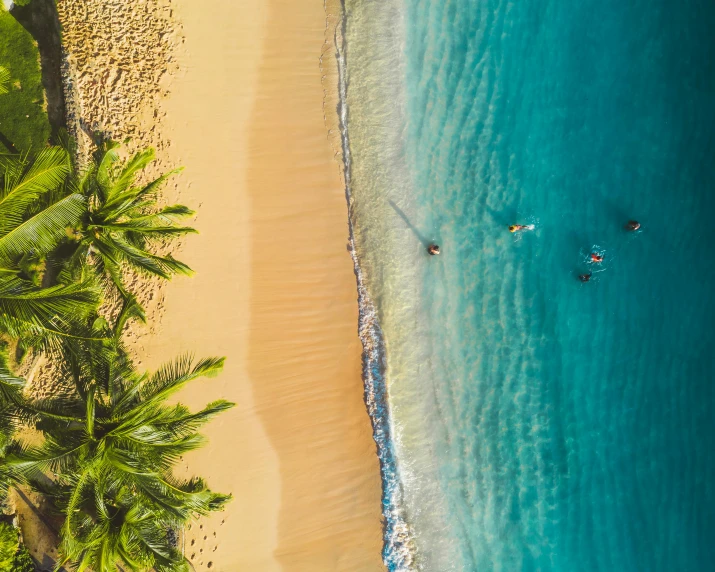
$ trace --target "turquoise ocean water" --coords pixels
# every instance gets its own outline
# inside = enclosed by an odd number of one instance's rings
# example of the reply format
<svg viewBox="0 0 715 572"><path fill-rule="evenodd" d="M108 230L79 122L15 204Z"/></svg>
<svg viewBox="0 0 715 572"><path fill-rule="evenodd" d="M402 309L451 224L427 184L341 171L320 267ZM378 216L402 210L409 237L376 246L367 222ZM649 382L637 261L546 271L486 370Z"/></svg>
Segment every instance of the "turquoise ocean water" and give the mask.
<svg viewBox="0 0 715 572"><path fill-rule="evenodd" d="M715 571L715 256L715 4L702 0L522 0L345 0L346 18L340 42L343 61L345 146L352 225L361 281L368 395L383 467L386 562L390 570L461 571ZM506 227L513 222L535 224L535 231L512 236ZM429 258L423 247L432 240L442 245L442 256ZM622 230L630 217L643 223L637 234ZM601 266L587 263L592 250L605 255ZM594 279L582 285L576 275L591 270Z"/></svg>

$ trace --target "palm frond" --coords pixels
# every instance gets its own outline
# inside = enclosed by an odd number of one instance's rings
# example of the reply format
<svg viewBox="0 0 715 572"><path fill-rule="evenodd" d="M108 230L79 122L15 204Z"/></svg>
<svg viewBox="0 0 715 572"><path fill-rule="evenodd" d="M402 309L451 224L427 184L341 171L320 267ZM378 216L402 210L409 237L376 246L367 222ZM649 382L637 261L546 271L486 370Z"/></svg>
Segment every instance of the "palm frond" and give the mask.
<svg viewBox="0 0 715 572"><path fill-rule="evenodd" d="M220 413L228 410L234 407L235 403L224 400L218 400L208 404L204 409L193 414L189 413L182 405L176 405L173 409L168 411L164 418L159 418L154 421L154 426L173 435L182 435L189 434L196 431L203 425Z"/></svg>
<svg viewBox="0 0 715 572"><path fill-rule="evenodd" d="M103 276L103 285L118 290L125 300L132 295L124 283L123 277L127 265L136 272L168 279L177 274L192 275L193 271L188 265L174 258L171 254L160 256L153 251L154 246L166 243L174 237L197 232L194 228L180 226L177 222L179 218L190 216L194 212L182 205L173 205L158 209L156 194L159 188L170 177L182 169L176 169L164 174L144 186L135 186L135 180L140 172L155 158L155 151L150 148L137 153L121 166L117 143L107 142L95 155L95 168L90 168L78 178L74 176L68 186L77 194L81 194L87 198L87 214L80 232L81 242L87 245L89 258L97 263L92 265L98 276Z"/></svg>
<svg viewBox="0 0 715 572"><path fill-rule="evenodd" d="M68 181L68 186L72 193L80 194L86 197L90 196L93 183L97 176L98 166L91 162L85 169L84 171L78 174L75 171Z"/></svg>
<svg viewBox="0 0 715 572"><path fill-rule="evenodd" d="M95 158L96 168L96 177L99 189L107 189L110 187L116 163L119 161L119 155L118 153L119 143L111 141L106 141L98 151ZM104 192L102 198L106 201L106 192Z"/></svg>
<svg viewBox="0 0 715 572"><path fill-rule="evenodd" d="M181 173L185 168L182 166L167 172L149 183L137 192L137 198L151 197L155 196L162 184L172 176Z"/></svg>
<svg viewBox="0 0 715 572"><path fill-rule="evenodd" d="M69 155L62 147L49 147L39 152L29 164L29 168L24 168L24 161L18 159L12 164L6 164L5 169L7 178L14 183L12 188L6 190L0 201L0 236L5 235L21 223L29 205L36 201L41 195L58 187L66 178L70 171ZM24 172L18 178L17 175L20 171ZM10 174L15 171L15 175Z"/></svg>
<svg viewBox="0 0 715 572"><path fill-rule="evenodd" d="M143 169L155 159L155 151L152 147L135 154L127 163L109 189L106 203L110 204L130 187L139 171Z"/></svg>
<svg viewBox="0 0 715 572"><path fill-rule="evenodd" d="M187 234L198 234L197 230L189 227L171 226L160 226L147 221L137 221L136 219L122 223L117 223L101 225L104 230L132 233L140 233L149 236L167 237L172 236L179 236Z"/></svg>
<svg viewBox="0 0 715 572"><path fill-rule="evenodd" d="M214 377L223 369L225 358L221 357L205 358L194 364L191 355L185 355L162 367L143 383L139 391L142 401L149 402L162 401L191 381L200 377Z"/></svg>
<svg viewBox="0 0 715 572"><path fill-rule="evenodd" d="M127 215L130 210L144 208L155 205L156 200L156 196L161 185L170 177L181 172L184 167L180 167L162 175L145 186L141 188L133 188L128 186L122 191L112 195L111 199L108 199L102 210L108 220L116 220L121 217Z"/></svg>
<svg viewBox="0 0 715 572"><path fill-rule="evenodd" d="M0 405L3 409L9 405L18 406L22 405L24 401L21 392L25 385L25 380L16 376L7 368L5 364L0 365ZM4 413L7 414L6 410Z"/></svg>
<svg viewBox="0 0 715 572"><path fill-rule="evenodd" d="M134 295L128 294L124 298L120 312L113 327L113 331L115 339L119 339L128 320L132 318L136 319L142 323L146 323L146 315L144 310Z"/></svg>
<svg viewBox="0 0 715 572"><path fill-rule="evenodd" d="M65 397L55 396L48 398L26 400L21 403L19 409L18 414L23 420L33 422L42 421L45 426L52 426L56 423L66 427L70 424L82 424L84 421L84 411L80 402L74 399L69 399Z"/></svg>
<svg viewBox="0 0 715 572"><path fill-rule="evenodd" d="M153 216L166 217L172 220L176 218L181 218L195 215L195 211L184 205L176 204L162 208Z"/></svg>
<svg viewBox="0 0 715 572"><path fill-rule="evenodd" d="M23 255L28 252L33 252L37 255L44 255L56 248L59 243L67 237L67 228L78 224L86 208L86 201L81 195L73 194L52 205L21 224L0 238L0 263L4 265L11 265Z"/></svg>
<svg viewBox="0 0 715 572"><path fill-rule="evenodd" d="M9 87L11 76L9 71L5 68L0 66L0 95L5 94L9 92Z"/></svg>
<svg viewBox="0 0 715 572"><path fill-rule="evenodd" d="M11 336L19 337L30 332L38 333L53 332L59 335L68 335L68 325L87 316L96 308L99 301L99 291L93 286L86 284L59 285L48 288L39 288L18 278L0 278L0 323Z"/></svg>
<svg viewBox="0 0 715 572"><path fill-rule="evenodd" d="M64 472L76 465L77 459L86 456L89 451L90 443L82 433L76 431L63 435L64 442L60 444L51 439L47 439L40 447L30 447L18 442L13 443L9 448L4 463L14 472L26 478L36 479L45 475Z"/></svg>
<svg viewBox="0 0 715 572"><path fill-rule="evenodd" d="M155 275L169 280L173 274L182 274L191 276L194 272L189 266L175 259L170 255L163 257L152 254L145 250L136 247L117 237L113 237L112 243L123 256L126 261L142 272Z"/></svg>

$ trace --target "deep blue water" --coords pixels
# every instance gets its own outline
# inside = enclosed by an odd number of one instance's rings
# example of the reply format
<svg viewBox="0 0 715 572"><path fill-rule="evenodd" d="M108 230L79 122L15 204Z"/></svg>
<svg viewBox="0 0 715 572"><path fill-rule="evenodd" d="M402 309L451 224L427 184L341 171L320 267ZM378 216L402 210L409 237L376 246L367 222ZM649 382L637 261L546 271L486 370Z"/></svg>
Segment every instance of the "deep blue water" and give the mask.
<svg viewBox="0 0 715 572"><path fill-rule="evenodd" d="M417 568L432 571L715 571L715 256L715 3L698 0L521 0L403 0L394 6L401 16L400 67L390 81L402 83L404 102L395 157L408 184L380 184L386 167L360 146L360 121L370 113L354 101L357 224L364 227L358 239L385 335L398 459L403 468L405 514L412 527ZM354 57L356 99L361 88L359 65L369 70L376 60ZM510 223L533 223L536 231L515 235L506 230ZM424 240L438 241L443 255L431 258L424 254ZM399 270L398 248L413 252L409 269ZM380 220L362 213L374 212L380 195L394 206L380 211ZM641 221L642 231L628 234L622 227L631 218ZM592 250L605 255L600 266L587 262ZM368 121L375 131L390 109ZM592 270L591 282L580 284L577 275ZM417 334L425 346L414 351ZM403 229L393 236L386 228Z"/></svg>

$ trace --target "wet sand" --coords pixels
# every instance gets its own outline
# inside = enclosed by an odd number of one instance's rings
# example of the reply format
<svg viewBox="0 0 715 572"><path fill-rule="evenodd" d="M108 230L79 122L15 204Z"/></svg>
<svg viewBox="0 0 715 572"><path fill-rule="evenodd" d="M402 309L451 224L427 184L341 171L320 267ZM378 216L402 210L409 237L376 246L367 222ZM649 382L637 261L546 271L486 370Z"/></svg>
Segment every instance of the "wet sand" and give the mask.
<svg viewBox="0 0 715 572"><path fill-rule="evenodd" d="M171 162L187 166L179 181L180 200L198 209L195 225L202 234L187 238L179 256L197 271L195 278L174 280L163 289L163 316L154 334L140 337L138 351L149 368L187 350L199 355L227 355L226 369L218 379L197 382L179 397L196 408L221 396L239 404L206 427L209 445L189 457L186 472L204 475L212 488L235 495L227 510L193 525L185 539L186 553L198 571L382 571L379 468L362 395L355 278L346 245L348 231L344 190L323 117L320 57L327 20L321 0L273 0L269 3L216 0L210 6L190 0L176 0L171 4L183 26L184 43L178 53L179 72L172 82L160 128L170 143L167 153Z"/></svg>

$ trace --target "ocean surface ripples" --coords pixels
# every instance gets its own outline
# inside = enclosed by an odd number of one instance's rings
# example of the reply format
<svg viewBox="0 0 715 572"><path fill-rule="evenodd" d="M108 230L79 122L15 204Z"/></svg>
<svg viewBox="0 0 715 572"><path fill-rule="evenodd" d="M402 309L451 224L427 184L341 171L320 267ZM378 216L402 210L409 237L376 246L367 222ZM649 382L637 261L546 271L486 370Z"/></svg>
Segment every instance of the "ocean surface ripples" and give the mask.
<svg viewBox="0 0 715 572"><path fill-rule="evenodd" d="M715 7L696 0L585 0L581 2L481 0L347 0L344 33L344 116L349 157L351 216L359 272L379 328L384 407L374 409L389 429L390 471L383 469L386 490L395 490L385 508L400 524L386 527L386 561L391 570L460 571L695 571L715 569L711 537L715 522L714 318L712 246L715 235L713 136L715 132ZM535 224L534 232L509 234L508 224ZM631 234L622 228L630 217L642 221L643 230ZM428 257L424 247L433 240L443 247L440 257ZM588 262L594 250L605 255L602 265ZM590 283L579 283L578 274L593 271Z"/></svg>

